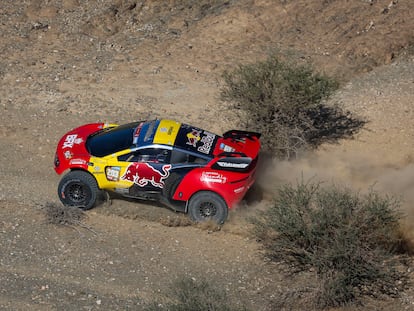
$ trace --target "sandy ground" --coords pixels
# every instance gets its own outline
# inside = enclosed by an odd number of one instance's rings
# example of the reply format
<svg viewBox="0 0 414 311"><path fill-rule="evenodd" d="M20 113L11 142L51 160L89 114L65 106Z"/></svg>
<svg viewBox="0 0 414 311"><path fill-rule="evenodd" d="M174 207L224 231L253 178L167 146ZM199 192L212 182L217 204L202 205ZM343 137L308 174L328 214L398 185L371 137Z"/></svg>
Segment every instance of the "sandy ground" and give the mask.
<svg viewBox="0 0 414 311"><path fill-rule="evenodd" d="M409 1L360 1L352 3L309 1L201 1L198 6L190 1L139 1L50 1L2 1L0 8L0 51L0 153L0 310L140 310L143 304L163 296L173 281L185 276L212 280L229 293L231 299L256 310L272 310L271 304L280 292L300 287L300 280L287 280L263 259L258 245L249 232L247 219L267 204L277 185L305 176L343 183L362 191L373 185L380 191L403 196L408 230L413 216L414 62L412 55L414 11ZM190 226L168 227L162 219L183 217L153 204L117 200L89 211L83 225L71 228L46 223L43 205L58 202L56 189L59 178L53 171L53 157L57 140L68 130L83 123L99 121L123 122L150 117L170 117L221 133L238 123L225 104L219 101L220 72L238 63L263 59L270 51L289 50L300 61L313 61L320 70L341 77L342 87L331 100L367 120L367 125L352 139L328 145L295 161L271 163L266 174L258 182L266 187L266 200L243 207L230 214L229 222L219 231ZM383 310L414 310L414 291L409 289L398 299L368 302L362 309Z"/></svg>

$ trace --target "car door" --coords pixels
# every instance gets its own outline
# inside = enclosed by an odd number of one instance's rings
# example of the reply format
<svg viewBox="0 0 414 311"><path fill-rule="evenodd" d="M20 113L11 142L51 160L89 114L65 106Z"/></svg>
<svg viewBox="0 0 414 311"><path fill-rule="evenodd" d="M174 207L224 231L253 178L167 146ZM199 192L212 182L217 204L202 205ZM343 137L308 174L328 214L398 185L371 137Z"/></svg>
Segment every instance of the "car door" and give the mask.
<svg viewBox="0 0 414 311"><path fill-rule="evenodd" d="M170 174L171 167L170 160L171 150L167 148L156 146L152 147L140 148L118 157L118 162L121 167L120 182L126 181L131 183L131 187L133 187L139 191L161 191L164 186L165 179L167 179Z"/></svg>

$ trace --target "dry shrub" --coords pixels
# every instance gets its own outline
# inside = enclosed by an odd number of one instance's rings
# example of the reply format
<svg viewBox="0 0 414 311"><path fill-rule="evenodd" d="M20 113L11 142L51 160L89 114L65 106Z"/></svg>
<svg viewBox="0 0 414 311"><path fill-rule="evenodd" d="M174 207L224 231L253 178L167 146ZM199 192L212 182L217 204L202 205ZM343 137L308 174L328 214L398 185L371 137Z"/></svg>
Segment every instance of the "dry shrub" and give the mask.
<svg viewBox="0 0 414 311"><path fill-rule="evenodd" d="M394 296L406 285L406 274L398 269L404 262L404 257L399 253L404 250L400 227L399 201L392 197L383 197L371 190L368 194L362 195L336 186L322 187L320 183L306 182L301 181L296 186L286 185L281 187L274 203L259 217L255 219L255 234L263 245L267 256L273 261L284 263L292 273L313 270L322 283L315 302L318 307L328 307L344 305L366 294L378 297L383 295Z"/></svg>
<svg viewBox="0 0 414 311"><path fill-rule="evenodd" d="M237 69L223 72L224 83L221 89L221 99L233 103L232 108L240 112L242 126L254 131L262 133L262 144L265 150L271 152L280 158L293 158L304 149L317 146L324 142L352 135L363 126L364 122L343 111L338 107L325 105L323 102L340 86L336 80L327 76L315 73L309 65L298 65L275 56L271 56L265 61L247 65L239 65Z"/></svg>
<svg viewBox="0 0 414 311"><path fill-rule="evenodd" d="M212 220L208 220L206 221L200 222L195 224L196 227L209 233L211 233L221 231L221 225L217 224L218 223Z"/></svg>
<svg viewBox="0 0 414 311"><path fill-rule="evenodd" d="M160 311L164 310L173 311L211 311L215 310L226 311L246 311L246 308L233 305L226 295L226 291L204 280L197 281L188 277L182 277L172 284L170 294L169 292L164 302L155 302L149 305L144 308L145 311Z"/></svg>
<svg viewBox="0 0 414 311"><path fill-rule="evenodd" d="M198 223L193 222L186 214L178 214L180 215L170 216L161 217L160 216L159 221L162 225L169 227L178 227L195 226L195 227L208 232L209 233L216 232L221 230L221 226L216 223L215 221L211 220L206 221Z"/></svg>
<svg viewBox="0 0 414 311"><path fill-rule="evenodd" d="M86 216L86 215L81 209L48 202L45 204L44 209L46 216L46 222L50 224L60 225L73 226L79 225Z"/></svg>
<svg viewBox="0 0 414 311"><path fill-rule="evenodd" d="M176 216L171 216L161 217L159 220L160 223L165 226L170 227L182 227L189 226L193 225L193 222L185 215L174 215Z"/></svg>

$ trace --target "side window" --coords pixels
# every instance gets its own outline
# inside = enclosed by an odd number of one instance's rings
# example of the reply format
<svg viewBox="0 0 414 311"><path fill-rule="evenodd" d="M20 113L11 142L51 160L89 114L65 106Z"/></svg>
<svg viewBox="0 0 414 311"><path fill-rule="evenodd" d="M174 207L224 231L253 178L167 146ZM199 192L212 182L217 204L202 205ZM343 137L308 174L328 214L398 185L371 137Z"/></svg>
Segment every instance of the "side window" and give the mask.
<svg viewBox="0 0 414 311"><path fill-rule="evenodd" d="M145 149L137 150L135 151L118 157L119 162L120 161L131 162L141 162L164 163L169 163L170 154L170 150L157 148L149 148Z"/></svg>
<svg viewBox="0 0 414 311"><path fill-rule="evenodd" d="M171 156L171 163L174 164L188 164L192 163L199 164L204 164L208 161L203 158L199 157L198 157L188 153L178 150L173 150Z"/></svg>

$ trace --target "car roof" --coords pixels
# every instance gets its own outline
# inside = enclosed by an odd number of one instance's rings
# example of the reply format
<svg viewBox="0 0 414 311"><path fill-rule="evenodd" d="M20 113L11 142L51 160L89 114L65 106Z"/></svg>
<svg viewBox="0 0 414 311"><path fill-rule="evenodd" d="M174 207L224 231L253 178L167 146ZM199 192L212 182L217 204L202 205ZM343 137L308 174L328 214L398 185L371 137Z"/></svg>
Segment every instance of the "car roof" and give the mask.
<svg viewBox="0 0 414 311"><path fill-rule="evenodd" d="M145 121L138 124L133 135L133 141L134 145L141 147L154 144L171 146L186 150L206 156L206 155L212 157L215 144L220 136L190 125L167 119L158 120Z"/></svg>
<svg viewBox="0 0 414 311"><path fill-rule="evenodd" d="M113 153L124 150L132 146L133 142L133 134L137 125L139 124L139 122L130 123L118 126L105 128L96 132L89 136L86 142L86 147L89 153L94 156L101 157Z"/></svg>

